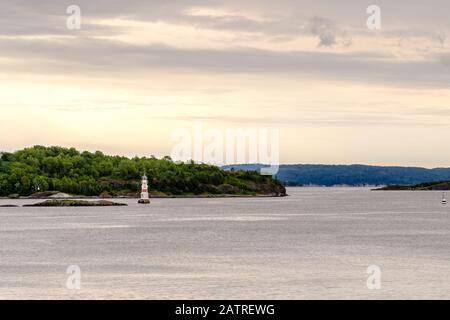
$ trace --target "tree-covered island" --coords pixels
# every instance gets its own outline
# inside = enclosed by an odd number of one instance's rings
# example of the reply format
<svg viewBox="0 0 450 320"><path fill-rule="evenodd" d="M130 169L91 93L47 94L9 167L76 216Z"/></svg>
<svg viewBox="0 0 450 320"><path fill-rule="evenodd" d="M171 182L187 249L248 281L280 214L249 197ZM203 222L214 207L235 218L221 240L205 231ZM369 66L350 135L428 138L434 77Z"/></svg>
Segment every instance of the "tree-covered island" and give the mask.
<svg viewBox="0 0 450 320"><path fill-rule="evenodd" d="M286 190L280 182L269 176L264 176L255 171L225 171L216 166L191 162L187 163L176 163L168 157L160 159L153 157L135 157L131 159L121 156L109 156L98 151L94 153L85 151L81 152L73 148L36 146L11 153L5 152L0 153L0 197L28 196L49 191L57 191L73 195L84 196L114 197L118 196L139 197L141 175L145 172L149 178L151 196L221 196L234 195L263 196L286 196Z"/></svg>

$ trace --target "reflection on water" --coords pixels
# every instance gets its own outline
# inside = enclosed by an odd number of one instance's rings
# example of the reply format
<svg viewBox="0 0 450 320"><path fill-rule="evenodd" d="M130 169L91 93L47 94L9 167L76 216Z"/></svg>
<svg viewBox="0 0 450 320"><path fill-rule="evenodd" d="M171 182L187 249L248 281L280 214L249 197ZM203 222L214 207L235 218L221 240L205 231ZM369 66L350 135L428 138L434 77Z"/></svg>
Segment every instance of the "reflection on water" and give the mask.
<svg viewBox="0 0 450 320"><path fill-rule="evenodd" d="M124 200L129 207L81 208L0 208L0 298L112 299L116 298L175 299L270 299L360 298L364 299L391 298L450 298L450 206L442 206L440 192L374 192L361 188L292 188L287 191L292 196L285 198L180 199L153 199L151 206L137 205L134 200ZM382 289L368 291L366 269L370 265L379 265L382 272ZM66 269L69 265L78 265L81 269L81 290L68 290ZM23 204L35 201L0 200L0 204Z"/></svg>

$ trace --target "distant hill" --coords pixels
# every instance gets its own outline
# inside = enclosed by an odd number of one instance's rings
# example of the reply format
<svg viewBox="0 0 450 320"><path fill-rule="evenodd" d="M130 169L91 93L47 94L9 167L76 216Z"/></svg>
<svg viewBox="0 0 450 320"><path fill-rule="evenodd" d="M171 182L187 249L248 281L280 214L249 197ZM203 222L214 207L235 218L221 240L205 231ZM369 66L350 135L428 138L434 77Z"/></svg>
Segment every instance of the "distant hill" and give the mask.
<svg viewBox="0 0 450 320"><path fill-rule="evenodd" d="M368 185L413 185L433 181L450 181L450 168L443 168L429 169L417 167L393 167L358 165L321 165L299 164L297 165L281 165L276 178L286 185L294 186L305 185L317 185L324 186L347 185L351 186ZM224 166L223 169L248 170L259 170L265 165L255 164L247 164L243 165L236 165Z"/></svg>

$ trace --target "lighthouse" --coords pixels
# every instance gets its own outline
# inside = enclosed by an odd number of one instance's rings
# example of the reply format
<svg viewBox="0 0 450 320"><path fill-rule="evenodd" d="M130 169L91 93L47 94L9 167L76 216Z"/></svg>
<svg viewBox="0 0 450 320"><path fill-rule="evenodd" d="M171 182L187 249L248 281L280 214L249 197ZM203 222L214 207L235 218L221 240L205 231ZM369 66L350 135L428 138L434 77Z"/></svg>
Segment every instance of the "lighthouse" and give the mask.
<svg viewBox="0 0 450 320"><path fill-rule="evenodd" d="M143 204L149 204L150 202L149 198L148 185L148 180L146 175L144 174L143 178L142 176L141 193L141 197L138 203Z"/></svg>

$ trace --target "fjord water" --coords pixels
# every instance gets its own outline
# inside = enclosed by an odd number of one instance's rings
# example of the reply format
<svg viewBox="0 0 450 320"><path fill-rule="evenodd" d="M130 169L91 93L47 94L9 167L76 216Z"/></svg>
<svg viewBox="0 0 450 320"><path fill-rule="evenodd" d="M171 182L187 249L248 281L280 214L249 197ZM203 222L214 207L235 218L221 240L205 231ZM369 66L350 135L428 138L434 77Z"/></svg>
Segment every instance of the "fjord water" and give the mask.
<svg viewBox="0 0 450 320"><path fill-rule="evenodd" d="M284 198L168 199L153 199L151 206L138 205L135 200L123 200L129 207L61 208L0 208L0 298L7 299L212 299L437 299L450 299L450 206L441 205L441 192L373 192L366 188L292 188L287 190L291 196ZM68 265L78 265L81 270L81 290L66 289ZM381 268L381 290L367 289L367 268L372 264ZM36 202L27 200L0 200L0 205Z"/></svg>

